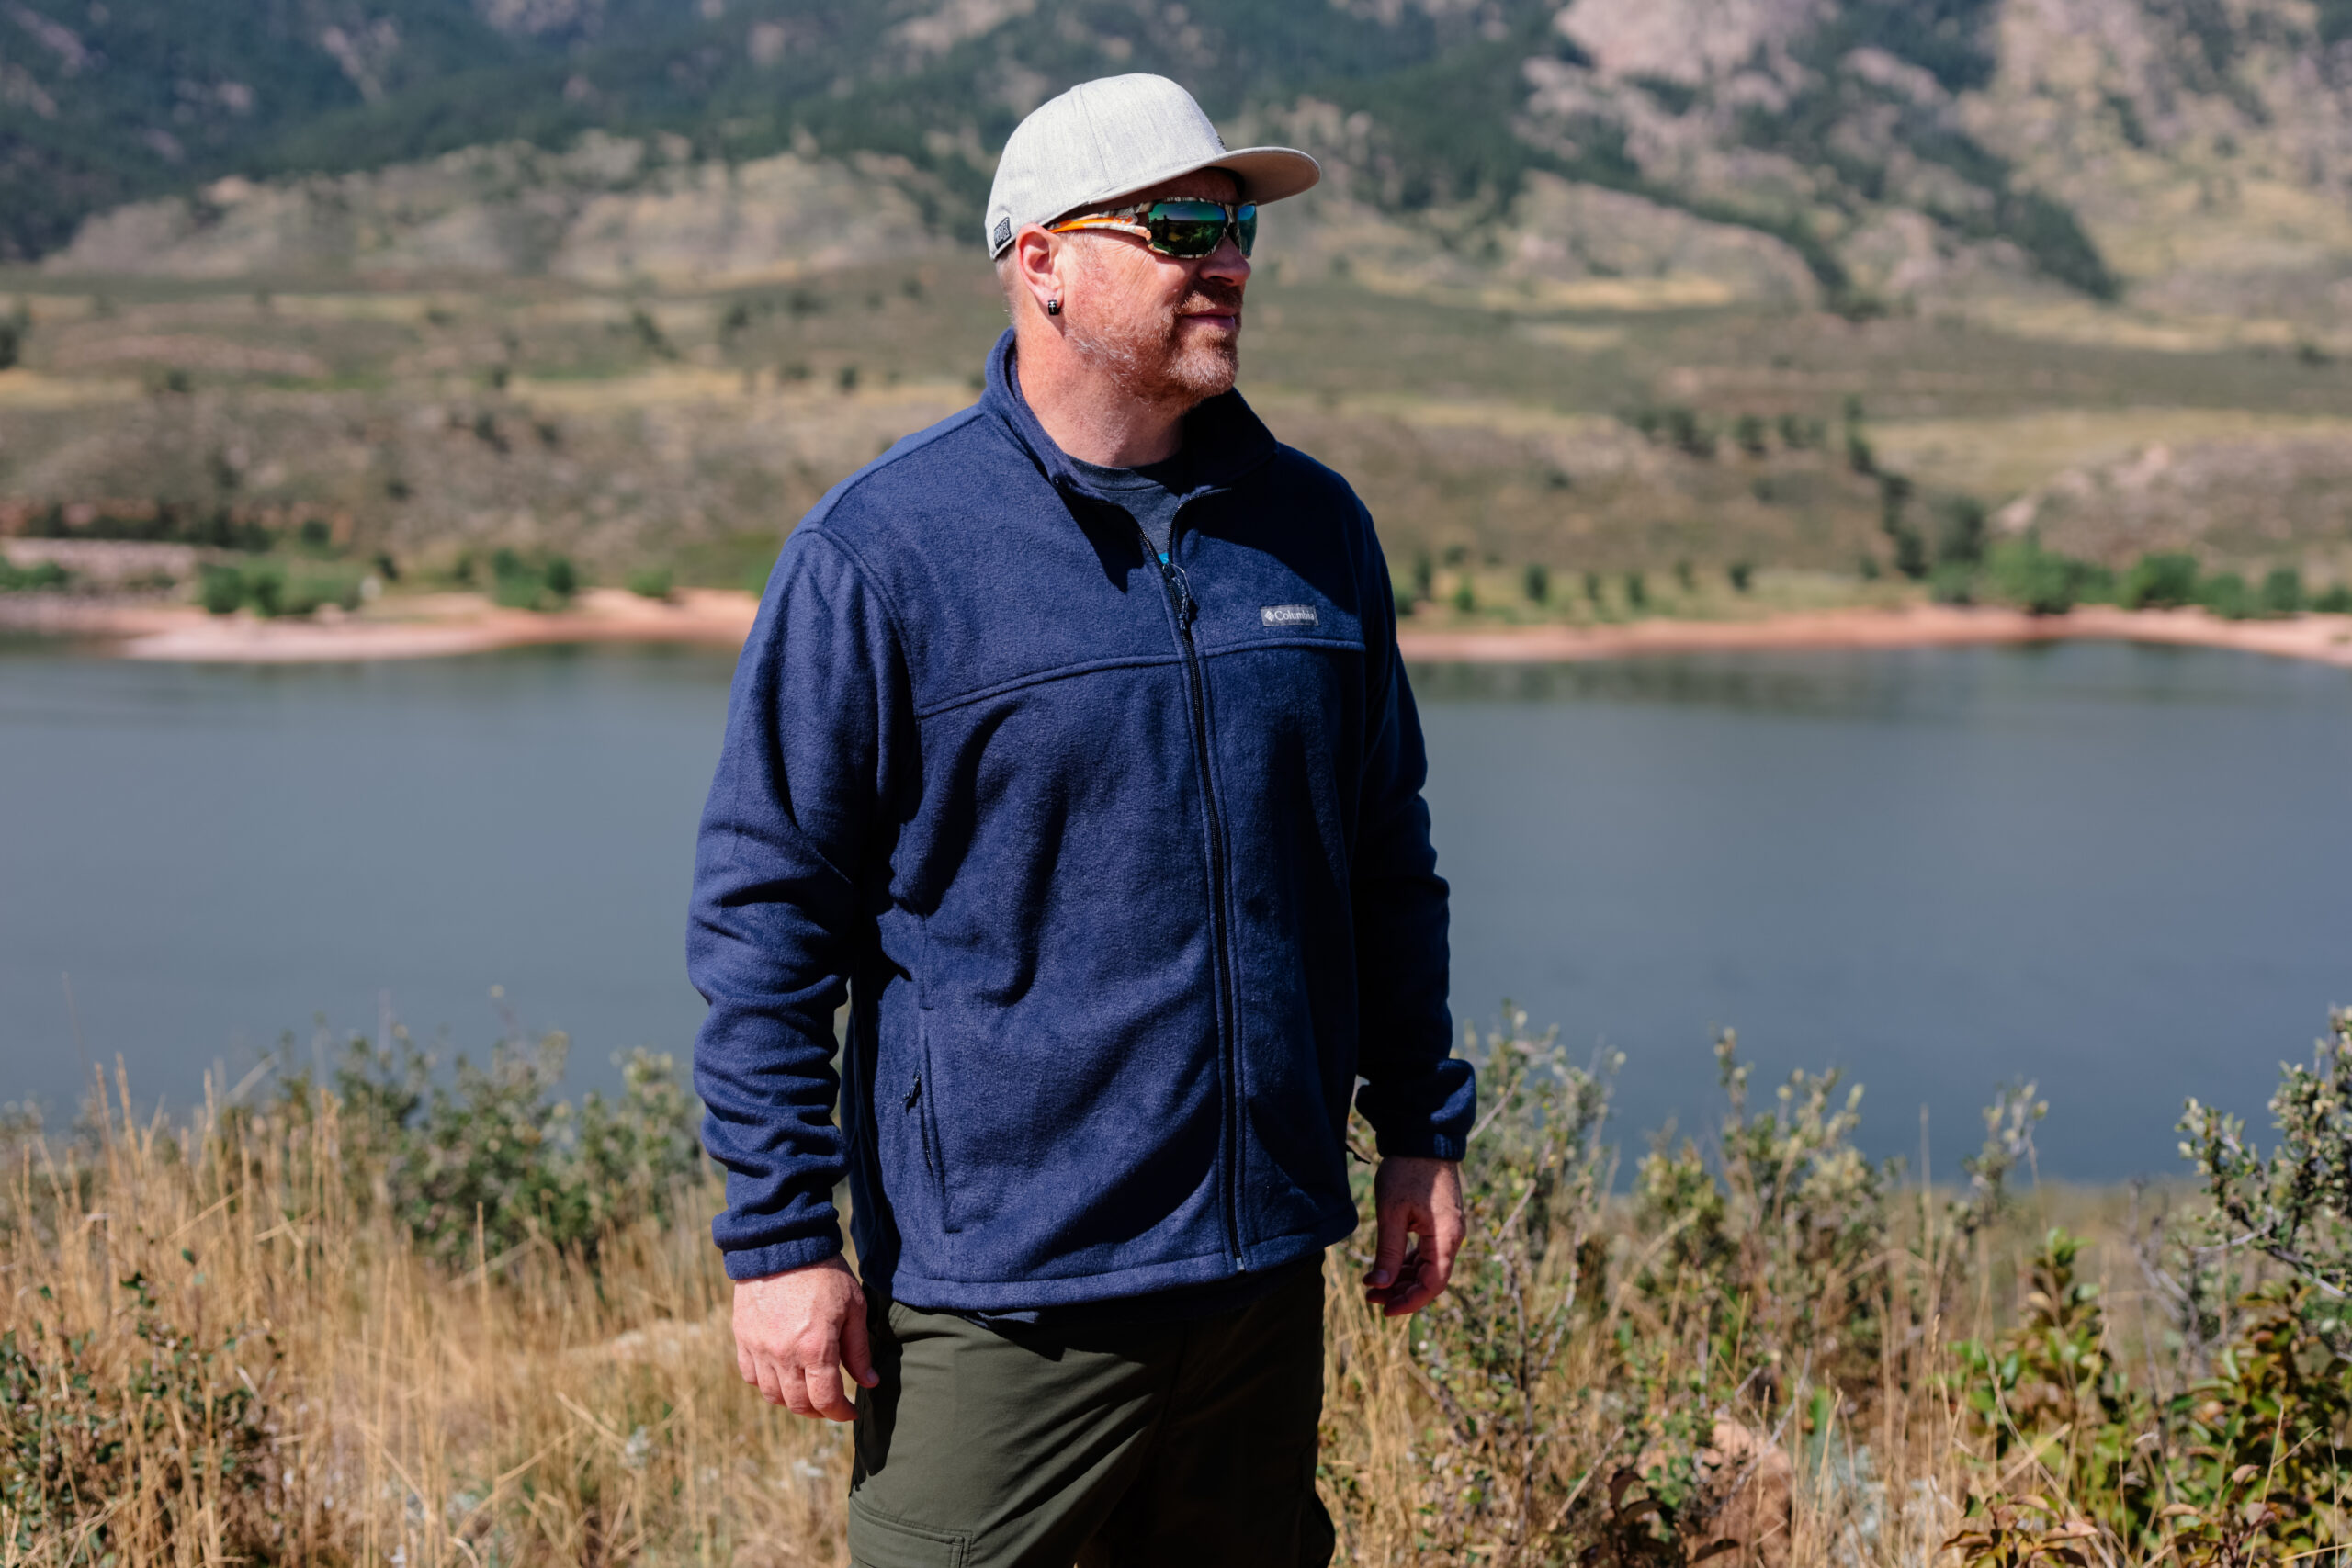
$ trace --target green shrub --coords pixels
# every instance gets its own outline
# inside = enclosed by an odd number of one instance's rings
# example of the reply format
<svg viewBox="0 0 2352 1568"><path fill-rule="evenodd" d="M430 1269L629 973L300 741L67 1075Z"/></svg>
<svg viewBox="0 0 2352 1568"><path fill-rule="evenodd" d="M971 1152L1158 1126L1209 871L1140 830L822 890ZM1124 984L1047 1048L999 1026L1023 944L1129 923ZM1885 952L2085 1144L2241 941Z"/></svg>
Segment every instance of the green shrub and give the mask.
<svg viewBox="0 0 2352 1568"><path fill-rule="evenodd" d="M1585 597L1589 604L1597 609L1603 602L1603 581L1600 572L1587 570L1582 575L1582 587Z"/></svg>
<svg viewBox="0 0 2352 1568"><path fill-rule="evenodd" d="M1525 569L1523 585L1525 594L1529 601L1537 604L1543 604L1548 600L1550 592L1549 568L1541 563L1530 563Z"/></svg>
<svg viewBox="0 0 2352 1568"><path fill-rule="evenodd" d="M2323 613L2335 614L2352 614L2352 583L2339 582L2332 585L2312 601L2312 607Z"/></svg>
<svg viewBox="0 0 2352 1568"><path fill-rule="evenodd" d="M1452 605L1458 614L1472 615L1477 607L1474 585L1466 571L1459 577Z"/></svg>
<svg viewBox="0 0 2352 1568"><path fill-rule="evenodd" d="M19 568L4 557L0 557L0 592L34 592L62 588L70 581L71 575L62 566L53 560L39 562L29 567Z"/></svg>
<svg viewBox="0 0 2352 1568"><path fill-rule="evenodd" d="M1641 571L1628 571L1623 578L1624 595L1629 608L1637 612L1647 605L1647 591L1645 576Z"/></svg>
<svg viewBox="0 0 2352 1568"><path fill-rule="evenodd" d="M234 567L212 566L204 569L199 584L199 601L207 611L215 615L226 615L233 613L244 604L246 593L243 573Z"/></svg>
<svg viewBox="0 0 2352 1568"><path fill-rule="evenodd" d="M1933 567L1928 579L1931 600L1939 604L1967 605L1975 603L1978 573L1973 566L1957 563L1948 563Z"/></svg>
<svg viewBox="0 0 2352 1568"><path fill-rule="evenodd" d="M2231 620L2242 620L2255 617L2260 607L2257 599L2240 573L2227 571L2200 580L2198 588L2198 602L2215 615Z"/></svg>
<svg viewBox="0 0 2352 1568"><path fill-rule="evenodd" d="M1743 559L1732 561L1726 569L1726 573L1730 585L1736 592L1745 594L1750 592L1754 570L1752 563Z"/></svg>
<svg viewBox="0 0 2352 1568"><path fill-rule="evenodd" d="M2120 602L2128 609L2180 607L2197 602L2199 568L2195 557L2180 551L2144 555L2125 575L2120 589Z"/></svg>
<svg viewBox="0 0 2352 1568"><path fill-rule="evenodd" d="M554 1096L568 1056L568 1038L552 1032L532 1042L500 1041L484 1066L459 1056L446 1081L401 1031L383 1048L356 1036L331 1081L365 1156L353 1168L373 1165L382 1172L381 1196L424 1251L447 1264L497 1259L536 1242L593 1257L605 1230L648 1216L668 1217L679 1186L695 1174L701 1156L694 1132L695 1106L669 1056L639 1050L622 1063L623 1090L616 1101L591 1091L576 1108ZM299 1101L309 1085L300 1075L288 1079L287 1098Z"/></svg>
<svg viewBox="0 0 2352 1568"><path fill-rule="evenodd" d="M1996 598L2038 615L2064 614L2092 594L2098 581L2098 570L2088 564L2044 548L2030 536L1995 546L1987 557L1985 578Z"/></svg>
<svg viewBox="0 0 2352 1568"><path fill-rule="evenodd" d="M2266 576L2259 591L2260 607L2265 614L2275 615L2291 615L2304 608L2305 593L2300 570L2290 565L2273 568Z"/></svg>
<svg viewBox="0 0 2352 1568"><path fill-rule="evenodd" d="M1973 497L1963 494L1939 496L1934 508L1936 521L1935 557L1939 563L1974 565L1982 560L1985 552L1988 517L1985 506Z"/></svg>
<svg viewBox="0 0 2352 1568"><path fill-rule="evenodd" d="M626 583L631 592L647 599L668 600L673 592L673 573L667 566L643 568L630 573Z"/></svg>
<svg viewBox="0 0 2352 1568"><path fill-rule="evenodd" d="M531 563L512 548L503 547L492 554L492 601L503 607L540 611L553 611L566 604L581 586L581 576L567 557L554 556L540 563Z"/></svg>
<svg viewBox="0 0 2352 1568"><path fill-rule="evenodd" d="M284 613L286 599L286 581L283 568L273 561L258 561L243 570L242 574L245 601L263 617L275 617Z"/></svg>

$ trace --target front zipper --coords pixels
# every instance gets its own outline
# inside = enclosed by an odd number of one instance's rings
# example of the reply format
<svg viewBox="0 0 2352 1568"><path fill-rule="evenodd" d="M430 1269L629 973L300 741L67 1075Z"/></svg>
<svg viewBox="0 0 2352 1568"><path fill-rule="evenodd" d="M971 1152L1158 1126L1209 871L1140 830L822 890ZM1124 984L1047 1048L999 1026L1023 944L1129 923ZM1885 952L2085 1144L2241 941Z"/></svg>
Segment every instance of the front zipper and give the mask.
<svg viewBox="0 0 2352 1568"><path fill-rule="evenodd" d="M1181 571L1171 561L1176 538L1171 525L1170 551L1163 554L1138 526L1137 533L1148 560L1156 560L1170 608L1176 621L1186 672L1195 759L1208 826L1212 964L1218 1009L1219 1069L1225 1112L1222 1195L1228 1255L1237 1270L1241 1267L1237 1191L1240 1108L1233 1042L1236 1030L1225 907L1227 854L1221 816L1216 798L1208 737L1205 686L1192 625L1198 610Z"/></svg>

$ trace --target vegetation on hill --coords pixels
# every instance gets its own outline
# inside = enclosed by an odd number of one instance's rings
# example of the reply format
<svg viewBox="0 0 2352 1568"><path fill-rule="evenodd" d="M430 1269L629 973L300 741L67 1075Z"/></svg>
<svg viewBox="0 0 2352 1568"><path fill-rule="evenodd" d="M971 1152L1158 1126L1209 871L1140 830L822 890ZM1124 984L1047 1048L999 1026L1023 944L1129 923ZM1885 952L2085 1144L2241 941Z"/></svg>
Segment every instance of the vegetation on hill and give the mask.
<svg viewBox="0 0 2352 1568"><path fill-rule="evenodd" d="M2333 41L2346 24L2335 0L2310 17L2280 0L2257 0L2244 14L2145 0L2090 0L2105 26L2160 66L2103 85L2096 104L2036 73L2074 45L2013 0L1843 0L1820 9L1759 5L1713 16L1679 0L1648 22L1621 0L1279 6L1216 0L1159 8L1113 0L1048 0L1030 6L832 0L732 0L728 4L304 0L265 6L26 0L0 20L0 259L56 250L85 215L136 197L196 189L224 173L289 175L376 169L464 149L518 142L563 152L589 132L678 140L693 158L727 170L785 153L853 162L916 203L934 231L968 244L998 146L1025 109L1069 82L1117 70L1160 71L1188 84L1223 124L1304 138L1333 168L1340 189L1434 244L1473 255L1532 231L1514 206L1535 173L1632 195L1663 210L1762 235L1808 268L1824 298L1852 313L1879 310L1935 276L2006 276L2111 299L2127 282L2080 209L2148 178L2081 187L2080 176L2126 153L2211 187L2213 158L2244 180L2283 181L2324 200L2345 179L2322 149L2352 111ZM2055 169L2028 120L2051 125L2077 155ZM1661 28L1705 44L1657 54Z"/></svg>

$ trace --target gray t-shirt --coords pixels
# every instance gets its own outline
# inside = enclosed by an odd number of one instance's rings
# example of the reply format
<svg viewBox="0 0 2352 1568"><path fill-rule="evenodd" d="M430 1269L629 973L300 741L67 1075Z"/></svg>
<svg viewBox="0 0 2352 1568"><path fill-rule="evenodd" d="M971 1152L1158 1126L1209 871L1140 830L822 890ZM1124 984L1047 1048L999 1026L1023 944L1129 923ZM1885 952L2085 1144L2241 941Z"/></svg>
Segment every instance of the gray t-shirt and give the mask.
<svg viewBox="0 0 2352 1568"><path fill-rule="evenodd" d="M1173 524L1189 483L1187 457L1181 449L1175 456L1158 463L1132 468L1104 467L1069 457L1069 464L1091 486L1124 505L1160 556L1170 555Z"/></svg>

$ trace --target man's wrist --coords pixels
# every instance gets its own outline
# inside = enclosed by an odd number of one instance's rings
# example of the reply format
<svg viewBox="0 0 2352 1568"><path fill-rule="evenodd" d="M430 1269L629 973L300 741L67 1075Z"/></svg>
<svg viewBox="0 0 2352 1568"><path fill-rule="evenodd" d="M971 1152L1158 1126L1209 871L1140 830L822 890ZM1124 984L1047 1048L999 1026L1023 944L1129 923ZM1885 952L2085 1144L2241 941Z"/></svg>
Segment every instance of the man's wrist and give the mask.
<svg viewBox="0 0 2352 1568"><path fill-rule="evenodd" d="M721 1258L729 1280L744 1283L840 1259L843 1251L838 1235L810 1237L757 1247L724 1250Z"/></svg>

